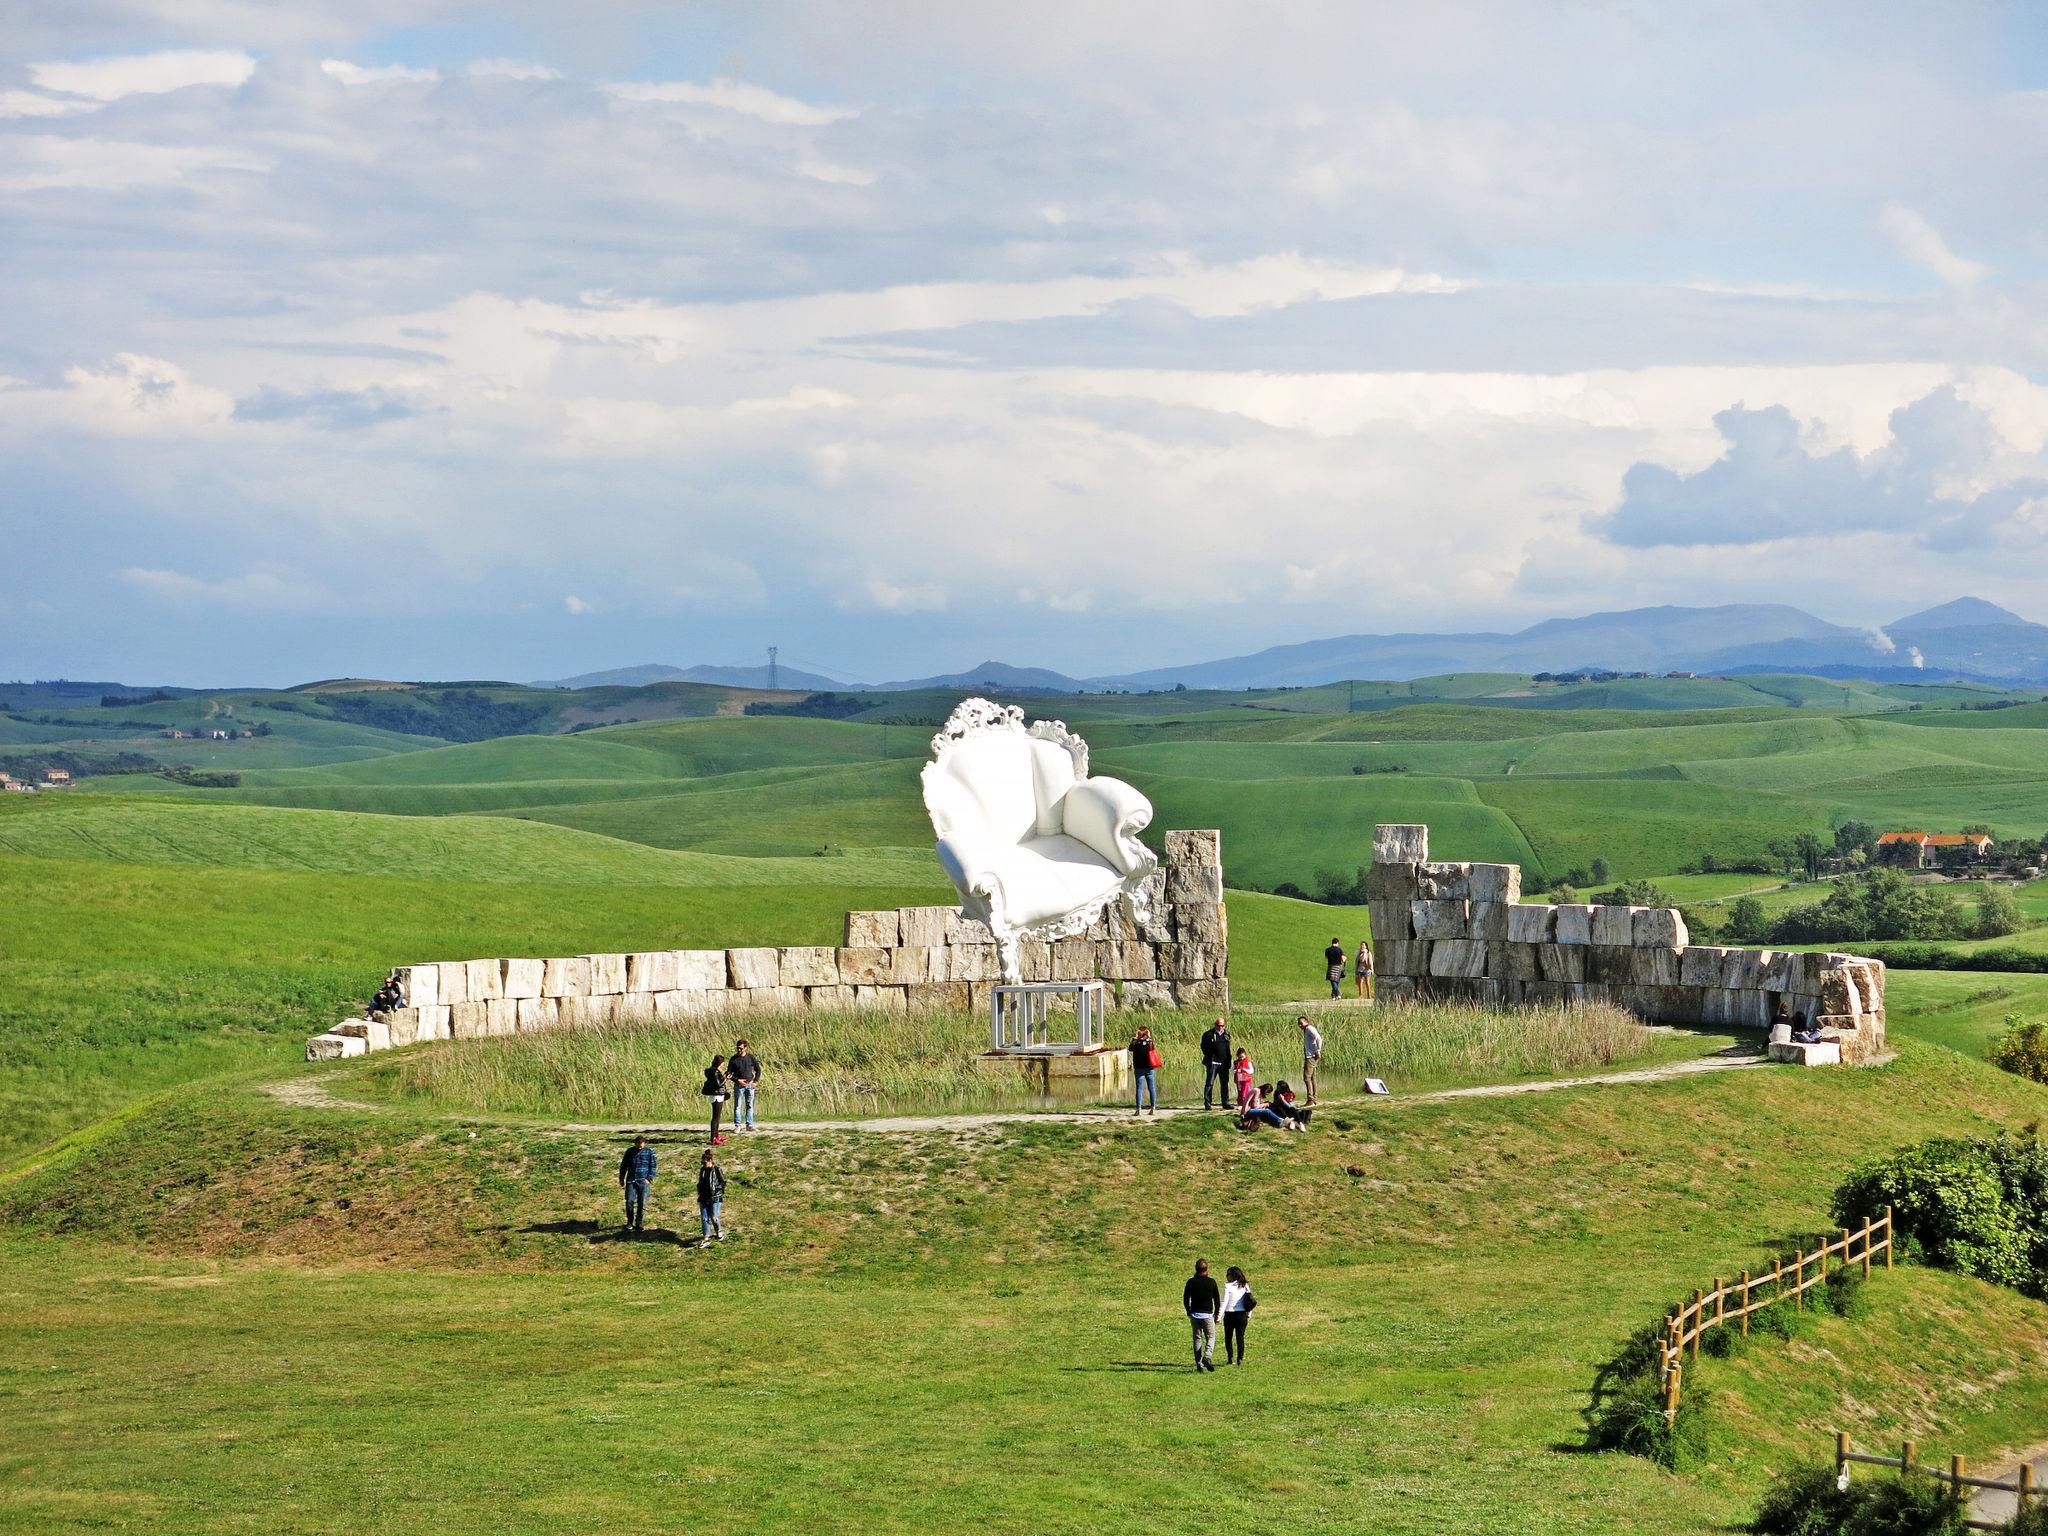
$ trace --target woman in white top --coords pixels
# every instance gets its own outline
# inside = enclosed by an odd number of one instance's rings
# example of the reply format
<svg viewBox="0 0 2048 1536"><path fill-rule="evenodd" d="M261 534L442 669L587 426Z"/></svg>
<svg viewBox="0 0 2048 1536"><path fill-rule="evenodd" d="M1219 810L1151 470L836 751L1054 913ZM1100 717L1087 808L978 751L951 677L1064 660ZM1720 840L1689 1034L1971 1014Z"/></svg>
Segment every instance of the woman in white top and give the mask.
<svg viewBox="0 0 2048 1536"><path fill-rule="evenodd" d="M1353 967L1357 988L1357 994L1360 1000L1374 1000L1374 977L1372 955L1369 941L1361 937L1358 945Z"/></svg>
<svg viewBox="0 0 2048 1536"><path fill-rule="evenodd" d="M1223 1325L1227 1363L1242 1364L1244 1358L1246 1325L1256 1302L1243 1270L1231 1265L1226 1272L1226 1282L1223 1289Z"/></svg>

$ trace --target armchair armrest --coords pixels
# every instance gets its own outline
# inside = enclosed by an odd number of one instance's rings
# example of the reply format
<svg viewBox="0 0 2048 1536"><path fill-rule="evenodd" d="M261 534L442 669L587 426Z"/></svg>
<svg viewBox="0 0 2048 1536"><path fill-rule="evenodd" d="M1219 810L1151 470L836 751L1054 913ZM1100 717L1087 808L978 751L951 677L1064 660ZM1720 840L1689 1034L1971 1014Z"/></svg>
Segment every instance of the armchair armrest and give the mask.
<svg viewBox="0 0 2048 1536"><path fill-rule="evenodd" d="M1139 791L1122 781L1107 777L1093 777L1079 781L1066 793L1061 805L1064 832L1102 856L1122 877L1148 871L1157 861L1136 835L1151 821L1152 805Z"/></svg>
<svg viewBox="0 0 2048 1536"><path fill-rule="evenodd" d="M1002 890L1000 878L975 840L947 834L937 840L937 856L963 899L963 907L985 922L1002 904Z"/></svg>

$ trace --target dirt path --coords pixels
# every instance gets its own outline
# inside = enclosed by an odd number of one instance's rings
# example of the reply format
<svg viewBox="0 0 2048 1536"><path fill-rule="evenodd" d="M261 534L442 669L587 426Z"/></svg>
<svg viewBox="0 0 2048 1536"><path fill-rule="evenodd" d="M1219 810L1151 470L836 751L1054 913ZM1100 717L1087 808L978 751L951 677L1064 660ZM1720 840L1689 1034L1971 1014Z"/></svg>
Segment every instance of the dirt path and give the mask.
<svg viewBox="0 0 2048 1536"><path fill-rule="evenodd" d="M1051 1124L1146 1125L1173 1118L1219 1114L1194 1107L1165 1107L1154 1116L1137 1117L1127 1110L1096 1107L1082 1110L1018 1111L770 1122L760 1126L760 1134L814 1134L848 1131L888 1135L938 1131L976 1131L1009 1124ZM1715 1055L1613 1073L1380 1096L1354 1096L1322 1099L1319 1108L1372 1106L1374 1110L1395 1110L1409 1104L1529 1094L1598 1086L1654 1083L1692 1075L1764 1065L1763 1056L1745 1053ZM321 1080L303 1078L262 1085L262 1090L284 1104L298 1109L386 1112L391 1106L344 1098L330 1091ZM641 1131L685 1133L702 1129L702 1118L683 1122L560 1122L561 1130L607 1134ZM494 1118L482 1115L448 1115L449 1119L469 1121Z"/></svg>

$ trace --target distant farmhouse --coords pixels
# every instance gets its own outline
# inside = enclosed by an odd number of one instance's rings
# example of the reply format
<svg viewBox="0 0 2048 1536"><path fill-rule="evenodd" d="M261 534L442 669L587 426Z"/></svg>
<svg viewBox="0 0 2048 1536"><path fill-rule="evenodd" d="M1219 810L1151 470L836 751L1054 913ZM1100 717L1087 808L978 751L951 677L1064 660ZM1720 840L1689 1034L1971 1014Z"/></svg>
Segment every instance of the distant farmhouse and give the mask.
<svg viewBox="0 0 2048 1536"><path fill-rule="evenodd" d="M0 793L34 793L34 786L5 772L0 772Z"/></svg>
<svg viewBox="0 0 2048 1536"><path fill-rule="evenodd" d="M1882 862L1910 868L1927 869L1945 865L1978 863L1989 857L1994 842L1989 835L1980 833L1932 834L1920 831L1889 831L1880 835L1877 846L1878 859Z"/></svg>
<svg viewBox="0 0 2048 1536"><path fill-rule="evenodd" d="M51 788L67 788L72 786L72 775L66 770L55 768L45 768L41 774L42 785Z"/></svg>

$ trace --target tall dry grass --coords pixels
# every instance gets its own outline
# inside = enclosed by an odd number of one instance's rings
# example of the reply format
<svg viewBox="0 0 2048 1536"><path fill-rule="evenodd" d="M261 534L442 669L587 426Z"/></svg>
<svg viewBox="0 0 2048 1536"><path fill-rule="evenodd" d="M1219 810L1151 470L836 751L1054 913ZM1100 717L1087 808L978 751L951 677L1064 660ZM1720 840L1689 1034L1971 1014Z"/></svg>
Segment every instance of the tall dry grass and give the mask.
<svg viewBox="0 0 2048 1536"><path fill-rule="evenodd" d="M625 1120L688 1120L706 1112L699 1090L705 1064L744 1034L764 1063L760 1109L765 1119L1035 1108L1045 1103L1015 1075L975 1064L988 1039L984 1020L955 1013L913 1014L850 1011L769 1013L549 1031L425 1047L368 1065L363 1082L373 1095L469 1112ZM1606 1005L1503 1011L1453 1004L1395 1004L1373 1009L1319 1010L1315 1019L1326 1035L1320 1086L1324 1098L1360 1092L1366 1076L1382 1077L1399 1090L1566 1075L1647 1055L1657 1038L1632 1016ZM1162 1051L1161 1094L1166 1103L1200 1100L1202 1076L1197 1043L1209 1017L1164 1012L1112 1016L1117 1030L1148 1020ZM1300 1079L1300 1033L1291 1012L1249 1008L1230 1017L1234 1042L1249 1047L1261 1081Z"/></svg>

